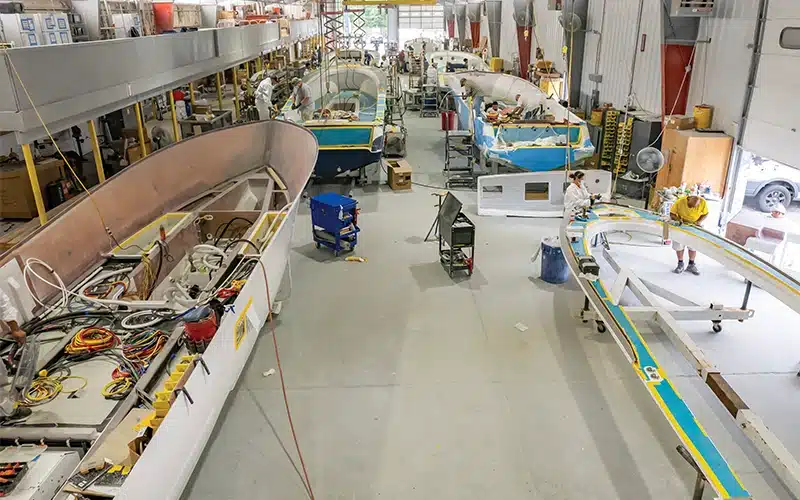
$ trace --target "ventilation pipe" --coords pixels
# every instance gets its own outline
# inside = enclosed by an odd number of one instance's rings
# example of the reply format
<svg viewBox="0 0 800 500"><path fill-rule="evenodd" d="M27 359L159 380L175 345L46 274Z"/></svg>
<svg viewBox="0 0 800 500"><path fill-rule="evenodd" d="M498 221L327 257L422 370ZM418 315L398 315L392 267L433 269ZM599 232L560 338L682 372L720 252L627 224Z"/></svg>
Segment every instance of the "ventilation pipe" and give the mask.
<svg viewBox="0 0 800 500"><path fill-rule="evenodd" d="M535 20L533 16L533 0L513 0L514 12L514 20L516 24L517 32L518 50L520 70L520 76L524 79L528 79L528 70L531 59L531 41L535 24Z"/></svg>
<svg viewBox="0 0 800 500"><path fill-rule="evenodd" d="M473 49L478 48L480 44L481 13L482 3L467 3L467 16L469 20L472 45Z"/></svg>
<svg viewBox="0 0 800 500"><path fill-rule="evenodd" d="M502 12L502 0L486 0L485 4L488 21L490 49L492 57L500 57L501 20Z"/></svg>
<svg viewBox="0 0 800 500"><path fill-rule="evenodd" d="M455 6L455 15L457 26L458 32L459 48L463 47L466 37L466 24L467 14L466 16L467 5L464 3L456 3Z"/></svg>
<svg viewBox="0 0 800 500"><path fill-rule="evenodd" d="M456 38L455 31L455 18L454 5L453 3L445 2L443 5L445 28L448 38L452 40Z"/></svg>

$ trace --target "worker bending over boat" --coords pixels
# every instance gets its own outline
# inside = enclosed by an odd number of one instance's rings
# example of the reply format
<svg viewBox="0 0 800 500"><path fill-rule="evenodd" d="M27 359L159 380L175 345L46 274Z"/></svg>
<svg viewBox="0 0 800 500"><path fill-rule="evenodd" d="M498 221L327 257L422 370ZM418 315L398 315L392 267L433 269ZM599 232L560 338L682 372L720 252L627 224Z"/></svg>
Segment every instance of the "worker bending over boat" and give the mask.
<svg viewBox="0 0 800 500"><path fill-rule="evenodd" d="M576 171L569 174L569 177L572 181L567 188L564 196L565 214L570 214L578 211L581 209L590 207L594 201L600 199L601 194L591 194L588 190L583 180L585 176L584 172L580 171Z"/></svg>
<svg viewBox="0 0 800 500"><path fill-rule="evenodd" d="M298 78L292 80L295 85L292 97L293 100L292 109L299 109L300 114L303 121L311 120L313 112L313 104L308 87L304 85L303 81Z"/></svg>
<svg viewBox="0 0 800 500"><path fill-rule="evenodd" d="M709 213L706 202L702 197L695 195L690 195L680 198L674 202L670 209L670 219L679 223L683 223L696 225L700 226ZM676 253L678 260L677 266L673 272L680 275L684 270L684 254L685 246L673 240L672 246ZM689 261L685 270L695 275L700 274L695 262L696 256L696 250L688 247Z"/></svg>

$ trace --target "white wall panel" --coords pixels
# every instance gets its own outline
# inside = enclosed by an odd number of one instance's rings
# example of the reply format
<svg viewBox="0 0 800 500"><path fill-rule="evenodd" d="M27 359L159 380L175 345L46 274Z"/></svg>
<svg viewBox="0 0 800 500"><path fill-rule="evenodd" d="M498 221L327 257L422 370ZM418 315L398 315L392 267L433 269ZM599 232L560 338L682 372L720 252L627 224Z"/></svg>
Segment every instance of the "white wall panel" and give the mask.
<svg viewBox="0 0 800 500"><path fill-rule="evenodd" d="M711 43L698 45L688 103L688 110L697 104L705 103L714 106L713 127L735 136L741 115L746 88L752 50L748 46L752 41L755 28L758 8L758 0L723 0L717 8L713 17L701 20L699 39L711 39Z"/></svg>
<svg viewBox="0 0 800 500"><path fill-rule="evenodd" d="M647 37L643 53L641 49L641 36L636 35L638 2L631 0L622 2L611 0L605 2L605 24L601 23L603 16L603 0L590 0L587 24L589 31L599 31L602 35L588 32L584 61L582 94L590 94L596 85L588 80L588 76L595 73L599 38L602 36L599 71L603 76L603 82L598 86L600 103L610 103L619 108L624 106L628 97L632 60L634 56L634 48L638 47L633 93L635 94L637 106L657 114L661 114L661 41L662 37L661 14L661 0L645 0L643 6L641 33Z"/></svg>
<svg viewBox="0 0 800 500"><path fill-rule="evenodd" d="M758 71L742 147L752 152L792 166L800 168L800 156L795 145L800 138L800 101L796 98L800 85L800 50L781 48L779 41L781 33L786 27L800 27L800 3L777 0L769 5Z"/></svg>
<svg viewBox="0 0 800 500"><path fill-rule="evenodd" d="M514 58L518 56L517 32L516 25L514 18L514 8L513 1L509 0L502 0L501 14L500 56L504 61L504 70L510 70L513 66Z"/></svg>
<svg viewBox="0 0 800 500"><path fill-rule="evenodd" d="M535 51L537 38L540 45L544 52L545 60L552 61L555 69L563 74L567 65L562 56L562 48L564 43L564 32L558 20L560 12L556 11L551 11L547 9L548 0L534 0L534 6L536 27L535 25L536 36L533 41L531 52L531 62L535 62Z"/></svg>

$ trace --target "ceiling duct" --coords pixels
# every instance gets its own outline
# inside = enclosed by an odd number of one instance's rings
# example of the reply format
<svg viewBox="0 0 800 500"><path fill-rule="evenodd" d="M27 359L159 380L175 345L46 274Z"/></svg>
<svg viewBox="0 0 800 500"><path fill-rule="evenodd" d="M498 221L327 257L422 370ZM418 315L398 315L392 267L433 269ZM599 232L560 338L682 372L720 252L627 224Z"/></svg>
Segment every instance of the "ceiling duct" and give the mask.
<svg viewBox="0 0 800 500"><path fill-rule="evenodd" d="M459 46L463 46L466 37L467 21L467 5L464 3L456 3L455 6L455 12L457 28L458 30Z"/></svg>
<svg viewBox="0 0 800 500"><path fill-rule="evenodd" d="M502 0L486 0L486 14L488 19L489 31L489 37L492 57L500 57L501 18L502 16Z"/></svg>
<svg viewBox="0 0 800 500"><path fill-rule="evenodd" d="M670 15L677 17L705 17L712 16L714 12L715 0L672 0L671 5Z"/></svg>
<svg viewBox="0 0 800 500"><path fill-rule="evenodd" d="M443 6L443 10L445 26L444 27L448 35L448 38L455 38L455 20L454 3L444 1Z"/></svg>
<svg viewBox="0 0 800 500"><path fill-rule="evenodd" d="M531 27L535 25L535 20L533 14L533 9L532 0L513 0L514 12L514 20L518 27Z"/></svg>

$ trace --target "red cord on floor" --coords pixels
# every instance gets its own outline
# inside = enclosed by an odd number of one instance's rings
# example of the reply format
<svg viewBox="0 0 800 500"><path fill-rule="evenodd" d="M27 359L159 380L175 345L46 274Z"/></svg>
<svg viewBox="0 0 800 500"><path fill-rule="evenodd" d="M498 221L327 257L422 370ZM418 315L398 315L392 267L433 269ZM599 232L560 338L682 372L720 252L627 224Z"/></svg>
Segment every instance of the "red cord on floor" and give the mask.
<svg viewBox="0 0 800 500"><path fill-rule="evenodd" d="M305 484L311 500L315 500L309 477L302 453L299 444L293 422L289 405L282 367L279 355L275 325L272 319L273 314L268 280L264 264L259 259L259 262L265 282L267 303L269 308L269 313L267 318L267 322L270 326L272 336L275 355L279 373L283 397L289 425L305 479Z"/></svg>

